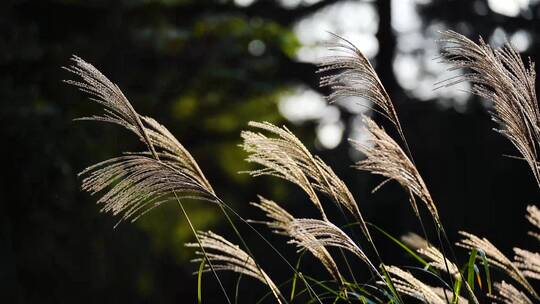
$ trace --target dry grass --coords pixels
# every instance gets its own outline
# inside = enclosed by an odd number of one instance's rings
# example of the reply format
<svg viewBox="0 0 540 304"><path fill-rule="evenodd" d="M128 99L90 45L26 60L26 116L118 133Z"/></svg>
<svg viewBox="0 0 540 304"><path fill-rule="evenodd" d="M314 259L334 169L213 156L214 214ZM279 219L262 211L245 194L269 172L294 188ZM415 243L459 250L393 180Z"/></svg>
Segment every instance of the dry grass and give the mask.
<svg viewBox="0 0 540 304"><path fill-rule="evenodd" d="M204 248L206 252L196 251L201 258L191 260L194 262L200 262L204 259L213 263L213 270L218 271L230 271L252 277L257 279L263 283L268 285L278 303L281 303L282 296L277 286L270 278L260 267L250 255L245 252L238 246L225 239L225 238L210 231L205 232L198 232L198 237L201 243L187 243L185 247ZM204 271L212 271L208 265Z"/></svg>
<svg viewBox="0 0 540 304"><path fill-rule="evenodd" d="M285 127L280 128L269 123L250 122L249 125L260 130L268 132L277 137L269 137L259 132L243 131L241 135L244 141L242 146L249 155L246 161L260 165L264 168L247 172L253 176L269 175L281 178L297 185L304 190L310 199L320 211L323 219L328 220L322 205L314 189L328 196L338 207L347 209L360 224L365 236L372 242L371 236L356 202L346 185L322 159L312 155L296 136Z"/></svg>
<svg viewBox="0 0 540 304"><path fill-rule="evenodd" d="M466 72L443 83L447 87L465 81L473 83L472 93L473 93L493 102L492 119L498 123L500 127L497 131L509 139L529 165L538 184L540 187L540 170L537 165L537 145L540 138L540 113L536 96L535 87L536 75L534 69L534 64L529 58L529 67L525 65L516 50L509 44L500 49L493 49L481 39L478 44L460 34L450 31L442 32L441 42L443 61L451 65L451 70L460 69L466 69Z"/></svg>
<svg viewBox="0 0 540 304"><path fill-rule="evenodd" d="M358 169L383 176L389 179L374 189L374 192L381 186L389 180L395 180L405 188L409 194L410 202L415 214L420 218L415 196L420 198L428 209L438 225L442 226L435 204L427 187L416 167L399 145L380 127L371 119L364 117L365 130L369 137L369 144L352 141L353 146L365 155L365 159L358 162L355 167Z"/></svg>
<svg viewBox="0 0 540 304"><path fill-rule="evenodd" d="M266 215L271 221L264 223L276 233L284 235L292 239L288 243L297 244L300 248L299 250L306 249L322 264L333 278L335 280L343 284L342 276L336 263L326 248L325 245L318 241L316 237L311 233L301 228L303 226L296 223L297 220L284 209L273 201L260 197L260 203L253 203L253 205L266 213ZM310 246L305 247L300 244L310 244Z"/></svg>
<svg viewBox="0 0 540 304"><path fill-rule="evenodd" d="M493 297L502 303L509 304L533 304L533 302L522 292L512 285L503 281L499 283L495 283L495 288L500 296Z"/></svg>
<svg viewBox="0 0 540 304"><path fill-rule="evenodd" d="M433 304L446 304L445 298L440 296L439 292L432 287L424 283L416 278L411 274L395 266L391 266L386 270L395 278L394 283L398 292L420 300L422 303Z"/></svg>
<svg viewBox="0 0 540 304"><path fill-rule="evenodd" d="M383 300L373 296L373 302L405 303L401 295L414 298L424 303L468 303L437 271L449 272L450 278L465 285L470 301L478 303L476 295L481 293L463 280L465 271L460 271L458 259L444 255L442 244L438 247L411 233L402 240L429 260L429 272L445 283L440 286L431 286L417 279L410 273L396 266L387 267L383 264L355 198L344 182L320 157L313 155L289 129L266 122L250 122L249 126L256 131L242 131L243 148L248 154L247 161L261 166L248 172L252 176L269 175L288 181L300 187L320 213L320 218L297 218L273 201L260 197L260 202L252 205L266 213L267 221L255 221L284 236L301 251L308 251L324 266L332 280L339 285L334 301L354 302L359 293L366 299L373 295L363 288L369 286L385 296ZM245 250L213 232L196 232L181 202L185 197L216 203L223 208L224 203L216 194L194 158L168 130L152 118L139 115L119 88L89 63L75 56L72 66L66 69L80 77L80 81L65 81L90 95L91 99L103 107L103 113L82 119L117 124L133 132L147 148L143 152L130 153L98 163L81 172L83 190L101 195L97 202L103 205L102 210L120 216L120 221L128 219L135 220L152 209L170 200L177 200L198 242L185 245L198 248L196 262L205 262L205 271L212 271L221 285L216 271L226 270L252 277L268 286L277 303L287 302L277 285L261 267L246 246ZM540 113L536 100L534 64L530 61L527 67L512 46L494 50L481 40L478 44L457 33L443 32L441 41L443 60L456 69L466 68L469 72L443 82L446 87L466 80L473 83L472 92L493 102L493 118L500 126L499 132L508 138L527 162L540 187L540 170L537 165L537 150L540 137ZM333 49L344 53L327 58L320 66L320 73L335 73L321 77L321 85L331 87L333 91L328 98L331 102L349 96L367 99L374 104L373 110L389 120L397 130L406 150L371 118L364 117L365 131L369 138L369 143L352 142L353 146L364 154L365 158L356 164L356 168L388 178L373 191L377 191L386 181L395 180L407 191L413 211L420 219L417 198L425 205L437 225L437 233L445 231L436 205L410 154L395 107L368 59L348 41L341 38ZM468 250L479 250L486 255L489 264L503 270L503 275L512 279L536 299L540 299L527 278L540 279L540 254L515 247L515 261L511 261L488 240L465 232L460 232L464 238L456 244ZM331 246L351 253L367 265L378 281L378 287L350 282L340 273L340 267L329 252ZM320 194L328 198L341 210L345 209L352 215L376 253L379 266L347 232L330 220ZM494 285L499 295L494 298L502 303L532 303L526 293L503 281ZM540 210L529 205L527 218L536 228L540 228ZM304 280L311 301L323 303L313 288ZM530 233L540 241L538 232ZM295 278L304 276L295 270Z"/></svg>
<svg viewBox="0 0 540 304"><path fill-rule="evenodd" d="M472 250L473 249L478 249L484 252L490 264L504 271L509 276L525 288L534 296L538 298L538 296L534 289L517 266L516 264L509 259L496 247L486 238L480 238L472 234L466 232L460 231L460 233L464 238L456 243L457 246Z"/></svg>

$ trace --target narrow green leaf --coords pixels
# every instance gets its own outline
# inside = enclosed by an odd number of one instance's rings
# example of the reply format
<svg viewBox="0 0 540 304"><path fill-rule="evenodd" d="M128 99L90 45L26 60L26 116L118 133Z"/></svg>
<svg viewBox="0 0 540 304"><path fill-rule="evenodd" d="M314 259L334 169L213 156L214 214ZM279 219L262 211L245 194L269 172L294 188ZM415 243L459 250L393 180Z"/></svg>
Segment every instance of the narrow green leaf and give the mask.
<svg viewBox="0 0 540 304"><path fill-rule="evenodd" d="M371 225L388 238L394 242L407 252L407 253L413 257L418 261L425 267L429 269L431 267L430 266L426 260L425 260L416 253L411 249L400 241L382 229L375 225L371 223L369 223L370 227Z"/></svg>
<svg viewBox="0 0 540 304"><path fill-rule="evenodd" d="M477 254L477 249L475 248L473 248L470 253L470 255L468 263L467 277L467 281L473 292L475 288L474 279L475 273L474 268L475 264L474 264Z"/></svg>
<svg viewBox="0 0 540 304"><path fill-rule="evenodd" d="M240 282L242 278L243 274L241 272L240 275L239 275L236 283L235 294L235 304L239 303L238 302L239 294L239 290Z"/></svg>
<svg viewBox="0 0 540 304"><path fill-rule="evenodd" d="M311 277L304 275L303 275L305 278L314 283L318 286L322 287L325 290L331 294L340 298L340 299L347 300L347 299L342 296L341 293L340 293L336 291L332 288L323 283L325 282L323 281L319 281Z"/></svg>
<svg viewBox="0 0 540 304"><path fill-rule="evenodd" d="M198 279L197 294L198 304L201 304L202 302L202 276L204 272L204 268L206 260L204 259L202 259L202 260L199 267L198 274Z"/></svg>
<svg viewBox="0 0 540 304"><path fill-rule="evenodd" d="M462 284L462 280L461 277L458 277L455 282L454 285L453 292L453 296L452 303L455 304L459 303L459 297Z"/></svg>
<svg viewBox="0 0 540 304"><path fill-rule="evenodd" d="M479 253L482 258L482 263L483 265L486 278L488 290L488 294L491 294L492 292L492 286L490 273L489 264L487 257L484 251L483 250L479 250Z"/></svg>
<svg viewBox="0 0 540 304"><path fill-rule="evenodd" d="M296 287L298 276L301 261L305 253L305 251L303 251L300 255L298 259L296 264L295 269L296 270L293 277L292 284L290 299L291 303L293 301L295 294Z"/></svg>
<svg viewBox="0 0 540 304"><path fill-rule="evenodd" d="M398 300L397 302L399 303L399 297L395 288L389 275L383 266L381 266L382 271L387 285L390 289L392 293L394 298L390 300L393 302L396 300Z"/></svg>

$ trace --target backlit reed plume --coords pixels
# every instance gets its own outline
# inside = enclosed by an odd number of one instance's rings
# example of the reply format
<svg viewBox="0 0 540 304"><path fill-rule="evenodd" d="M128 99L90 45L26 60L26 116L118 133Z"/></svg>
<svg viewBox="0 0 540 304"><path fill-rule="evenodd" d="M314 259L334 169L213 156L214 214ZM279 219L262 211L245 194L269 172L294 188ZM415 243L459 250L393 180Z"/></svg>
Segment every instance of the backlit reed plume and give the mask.
<svg viewBox="0 0 540 304"><path fill-rule="evenodd" d="M389 96L368 59L360 50L347 40L341 37L334 35L339 40L335 44L331 46L331 50L338 52L338 55L330 56L326 57L319 66L318 73L335 72L335 74L322 76L320 80L321 87L330 87L332 92L328 97L331 103L345 97L358 97L366 99L376 105L379 109L373 109L388 119L397 129L401 137L404 139L403 132L394 106Z"/></svg>
<svg viewBox="0 0 540 304"><path fill-rule="evenodd" d="M297 185L305 191L311 200L321 212L323 219L326 219L326 215L314 189L329 196L338 206L343 207L353 214L360 224L366 237L371 241L371 237L355 200L344 182L335 174L333 170L318 157L312 155L309 151L294 134L285 127L280 128L270 123L249 122L249 126L268 132L277 137L269 137L259 132L243 131L241 135L244 141L243 146L244 150L249 153L247 161L261 165L262 169L253 170L248 172L253 176L269 175L278 177L289 181Z"/></svg>
<svg viewBox="0 0 540 304"><path fill-rule="evenodd" d="M417 279L411 274L395 266L388 266L386 269L388 273L392 276L394 285L397 291L397 292L417 299L424 303L433 304L446 304L446 302L443 293L441 297L436 289L428 285Z"/></svg>
<svg viewBox="0 0 540 304"><path fill-rule="evenodd" d="M451 65L450 70L464 69L468 71L442 83L447 87L467 80L473 84L472 93L492 101L494 110L491 114L493 120L500 125L499 132L509 139L529 165L540 187L540 170L537 165L537 145L540 138L540 113L538 106L535 89L535 78L534 63L530 60L527 68L517 51L509 44L499 49L493 49L480 38L478 44L458 33L451 31L444 31L442 35L441 44L443 61Z"/></svg>
<svg viewBox="0 0 540 304"><path fill-rule="evenodd" d="M121 221L129 218L133 221L156 206L175 198L194 198L212 201L214 196L207 188L188 176L176 163L152 158L144 155L130 154L124 156L110 159L99 163L84 170L80 175L85 176L82 182L82 189L92 194L96 194L108 189L97 202L103 205L102 212L110 212L116 215L122 213Z"/></svg>
<svg viewBox="0 0 540 304"><path fill-rule="evenodd" d="M538 229L540 229L540 211L537 207L533 205L529 205L527 208L527 213L526 217L528 221L532 224ZM537 232L530 231L529 234L530 235L534 237L538 240L540 240L540 234Z"/></svg>
<svg viewBox="0 0 540 304"><path fill-rule="evenodd" d="M275 202L259 196L260 203L251 203L256 207L260 209L266 213L266 216L272 220L264 223L276 233L290 237L295 239L297 243L311 243L315 245L306 248L316 259L318 259L334 279L339 282L342 282L342 277L334 260L326 248L322 245L317 246L318 242L314 236L308 233L294 233L290 231L294 226L295 218Z"/></svg>
<svg viewBox="0 0 540 304"><path fill-rule="evenodd" d="M540 280L540 254L526 250L518 248L514 248L514 252L515 254L514 258L516 266L523 272L524 276L538 280Z"/></svg>
<svg viewBox="0 0 540 304"><path fill-rule="evenodd" d="M151 209L172 198L188 197L214 201L215 196L212 188L192 156L166 128L153 119L139 115L135 110L118 86L112 82L92 65L77 57L72 57L73 65L65 69L81 77L81 81L70 80L64 81L77 87L90 95L90 99L103 106L104 114L81 118L83 120L91 120L112 123L122 126L136 134L147 147L149 151L140 153L128 153L124 156L110 159L91 166L79 174L84 176L82 185L83 189L93 194L109 189L97 202L104 204L102 211L111 212L116 215L123 212L122 221L130 217L134 220Z"/></svg>
<svg viewBox="0 0 540 304"><path fill-rule="evenodd" d="M96 68L79 57L72 56L73 65L65 69L79 76L82 81L69 80L65 80L66 83L76 86L82 91L87 93L91 96L90 99L96 102L104 107L104 114L90 117L85 117L81 119L90 120L101 121L118 124L132 131L140 137L155 157L157 157L156 152L150 140L140 117L117 85L113 83Z"/></svg>
<svg viewBox="0 0 540 304"><path fill-rule="evenodd" d="M447 271L447 269L452 276L456 278L460 278L460 274L458 266L447 259L445 257L436 247L432 246L421 248L416 251L429 260L428 264L436 269L443 271Z"/></svg>
<svg viewBox="0 0 540 304"><path fill-rule="evenodd" d="M525 288L536 298L539 297L531 285L517 266L494 246L490 241L485 238L480 238L472 234L462 231L458 232L465 238L456 243L456 245L470 250L475 249L482 250L485 254L490 264L499 268L505 272L517 282Z"/></svg>
<svg viewBox="0 0 540 304"><path fill-rule="evenodd" d="M522 292L512 285L503 281L501 282L495 282L494 286L498 293L498 296L494 296L495 299L503 303L508 304L533 304L533 302Z"/></svg>
<svg viewBox="0 0 540 304"><path fill-rule="evenodd" d="M358 245L344 232L340 228L329 222L322 220L300 218L302 219L296 219L288 225L288 235L293 239L289 242L295 244L302 250L304 249L311 250L317 250L320 246L329 247L336 247L344 249L354 254L364 262L378 275L380 275L377 269L371 262Z"/></svg>
<svg viewBox="0 0 540 304"><path fill-rule="evenodd" d="M425 248L432 245L426 240L426 239L417 234L412 232L408 232L407 234L401 236L400 238L402 242L410 248L417 250L423 248Z"/></svg>
<svg viewBox="0 0 540 304"><path fill-rule="evenodd" d="M479 303L472 289L466 280L464 281L457 265L451 261L446 258L436 247L430 245L426 247L418 249L417 252L425 257L429 260L428 264L432 267L441 271L447 272L451 275L457 280L463 280L462 283L465 287L470 297L474 303ZM438 295L444 295L441 291Z"/></svg>
<svg viewBox="0 0 540 304"><path fill-rule="evenodd" d="M354 147L365 155L366 158L356 163L355 167L360 170L366 171L389 178L373 190L375 191L381 186L389 180L394 180L398 182L406 189L409 194L411 205L417 217L420 217L415 197L419 197L426 206L433 217L438 226L442 227L437 210L430 193L416 167L397 143L380 127L372 120L364 115L363 121L369 137L369 144L365 144L355 141L351 141Z"/></svg>
<svg viewBox="0 0 540 304"><path fill-rule="evenodd" d="M221 236L210 231L197 233L200 243L186 243L187 247L199 248L202 247L206 252L198 251L195 253L201 257L191 261L196 262L200 262L205 258L212 264L212 268L206 263L204 271L230 271L248 276L257 279L268 286L275 297L278 303L281 303L282 296L278 288L270 278L260 267L251 256L242 250L239 246L232 243Z"/></svg>
<svg viewBox="0 0 540 304"><path fill-rule="evenodd" d="M453 299L454 295L454 293L453 291L446 288L430 286L431 290L437 294L440 298L445 299ZM468 304L469 302L468 300L462 297L457 298L457 302L459 304ZM456 302L452 302L452 303L456 303Z"/></svg>

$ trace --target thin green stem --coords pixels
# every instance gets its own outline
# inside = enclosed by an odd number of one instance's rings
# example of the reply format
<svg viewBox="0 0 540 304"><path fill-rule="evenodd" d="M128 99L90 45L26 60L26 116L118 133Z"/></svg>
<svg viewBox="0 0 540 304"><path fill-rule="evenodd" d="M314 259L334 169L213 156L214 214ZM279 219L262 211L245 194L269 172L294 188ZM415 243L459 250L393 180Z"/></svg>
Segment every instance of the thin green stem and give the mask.
<svg viewBox="0 0 540 304"><path fill-rule="evenodd" d="M180 200L175 191L173 191L175 197L180 207L183 214L186 219L191 230L194 235L199 246L204 256L204 257L209 264L209 266L212 272L216 278L221 289L224 295L227 302L227 303L232 304L228 295L218 275L213 266L212 262L208 259L206 251L203 246L198 235L196 230L193 225L183 205Z"/></svg>

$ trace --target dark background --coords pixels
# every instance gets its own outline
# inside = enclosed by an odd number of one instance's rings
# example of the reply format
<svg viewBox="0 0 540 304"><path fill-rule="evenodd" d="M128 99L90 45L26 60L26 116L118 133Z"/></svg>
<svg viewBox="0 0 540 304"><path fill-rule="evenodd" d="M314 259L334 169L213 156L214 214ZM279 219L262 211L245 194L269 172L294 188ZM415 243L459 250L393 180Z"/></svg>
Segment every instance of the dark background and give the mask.
<svg viewBox="0 0 540 304"><path fill-rule="evenodd" d="M421 231L401 188L392 183L373 195L369 191L382 180L351 168L350 147L344 139L335 149L325 149L315 136L321 122L316 119L292 123L281 116L278 106L281 95L297 86L328 94L319 88L315 64L297 61L296 54L302 44L293 30L297 23L337 4L360 2L374 8L379 20L375 34L379 47L372 59L399 112L414 158L434 197L452 241L457 239L457 230L466 230L488 238L511 257L513 246L538 249L525 232L530 228L524 217L526 205L537 203L538 189L525 163L501 156L516 153L510 143L494 132L485 103L471 96L454 101L455 88L433 95L432 84L445 78L443 73L427 79L431 87L419 93L399 80L398 73L407 76L410 72L395 62L404 52L417 63L419 80L430 73L429 66L433 59L433 46L417 44L391 25L401 14L390 10L398 1L300 1L295 5L284 5L279 1L257 0L247 7L227 0L43 1L2 1L0 5L0 119L2 162L2 178L0 185L0 303L196 303L196 278L190 274L199 266L188 262L194 253L182 244L193 239L175 203L161 207L135 224L123 224L113 230L116 219L100 213L94 198L81 191L77 173L89 165L124 152L143 149L134 137L115 127L71 120L96 112L98 107L87 101L84 95L60 81L72 77L59 67L67 65L73 53L92 63L122 88L137 110L164 123L194 155L219 195L246 218L262 218L247 205L258 193L284 204L297 216L316 215L306 198L293 186L268 178L252 179L236 172L247 169L238 134L250 119L288 125L316 153L329 163L351 188L366 218L394 235ZM480 35L496 44L506 37L527 37L523 53L538 59L540 4L532 0L516 14L498 12L485 0L411 1L421 22L415 36L431 42L437 29L453 29L475 39ZM186 204L197 229L211 229L234 239L217 208L197 201ZM290 271L259 239L239 224L262 264L278 283L291 277ZM390 263L416 265L403 252L383 237L377 237L382 257ZM267 291L259 283L244 277L240 284L239 303L252 303ZM203 303L224 303L210 274L204 278ZM261 229L292 262L296 261L293 249L284 240ZM354 114L341 107L340 119L347 137L354 128ZM325 272L307 259L305 272L324 280ZM233 296L237 275L222 274L229 293ZM262 53L249 52L248 44L257 39L266 45ZM463 251L457 250L464 263Z"/></svg>

